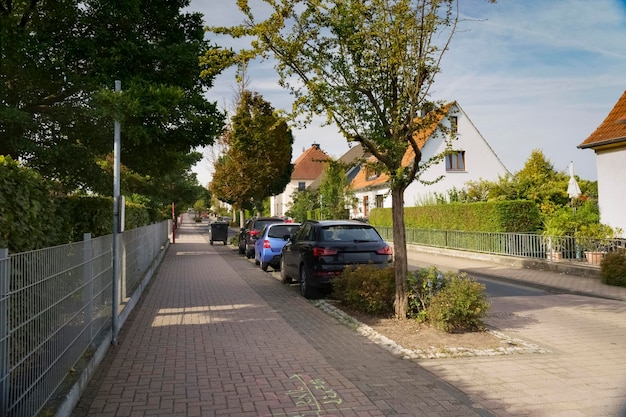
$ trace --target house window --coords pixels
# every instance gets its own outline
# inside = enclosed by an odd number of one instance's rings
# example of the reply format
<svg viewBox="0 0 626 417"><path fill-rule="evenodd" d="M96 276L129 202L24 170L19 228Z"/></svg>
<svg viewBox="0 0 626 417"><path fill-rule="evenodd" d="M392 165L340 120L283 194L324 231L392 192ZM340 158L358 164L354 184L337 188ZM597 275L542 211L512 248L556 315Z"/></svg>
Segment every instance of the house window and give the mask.
<svg viewBox="0 0 626 417"><path fill-rule="evenodd" d="M465 171L465 151L455 151L446 155L446 171Z"/></svg>
<svg viewBox="0 0 626 417"><path fill-rule="evenodd" d="M298 185L298 191L304 191L306 188L306 183L304 182L299 182Z"/></svg>
<svg viewBox="0 0 626 417"><path fill-rule="evenodd" d="M383 208L384 204L384 195L376 195L376 199L375 206L377 208Z"/></svg>
<svg viewBox="0 0 626 417"><path fill-rule="evenodd" d="M450 118L451 128L451 132L453 133L457 133L458 131L458 117L456 116L451 116Z"/></svg>

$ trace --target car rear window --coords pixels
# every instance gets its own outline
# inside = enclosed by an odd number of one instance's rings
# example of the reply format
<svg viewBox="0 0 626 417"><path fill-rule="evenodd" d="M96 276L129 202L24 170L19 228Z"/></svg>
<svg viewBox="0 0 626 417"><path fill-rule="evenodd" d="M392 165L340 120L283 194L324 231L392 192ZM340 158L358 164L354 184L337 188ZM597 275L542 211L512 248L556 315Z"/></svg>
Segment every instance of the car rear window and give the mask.
<svg viewBox="0 0 626 417"><path fill-rule="evenodd" d="M269 224L280 222L280 219L276 219L278 220L259 220L254 223L253 229L257 230L261 230L263 229Z"/></svg>
<svg viewBox="0 0 626 417"><path fill-rule="evenodd" d="M278 238L282 238L286 235L292 235L298 227L300 225L291 224L293 225L280 225L272 226L269 231L268 235L269 237Z"/></svg>
<svg viewBox="0 0 626 417"><path fill-rule="evenodd" d="M373 227L346 226L331 226L322 228L321 239L323 241L341 241L345 242L362 241L378 241L382 240L380 236Z"/></svg>

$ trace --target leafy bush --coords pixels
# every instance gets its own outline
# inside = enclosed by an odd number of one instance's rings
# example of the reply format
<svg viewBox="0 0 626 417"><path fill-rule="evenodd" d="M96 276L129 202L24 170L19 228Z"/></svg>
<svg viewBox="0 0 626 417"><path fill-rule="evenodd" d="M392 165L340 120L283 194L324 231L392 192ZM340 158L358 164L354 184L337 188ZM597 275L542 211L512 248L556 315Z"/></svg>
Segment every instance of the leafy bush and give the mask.
<svg viewBox="0 0 626 417"><path fill-rule="evenodd" d="M426 316L429 323L438 329L450 332L472 330L476 330L482 327L481 319L486 316L489 308L489 303L485 300L484 291L484 286L470 278L464 272L451 278L442 289L431 297L430 302L426 310Z"/></svg>
<svg viewBox="0 0 626 417"><path fill-rule="evenodd" d="M393 267L386 268L382 269L372 265L363 265L353 269L347 268L338 276L333 279L333 296L339 300L342 304L357 311L369 314L379 315L392 313L395 294L395 272Z"/></svg>
<svg viewBox="0 0 626 417"><path fill-rule="evenodd" d="M620 250L618 251L605 254L601 262L601 281L605 284L609 285L626 287L626 250Z"/></svg>
<svg viewBox="0 0 626 417"><path fill-rule="evenodd" d="M432 297L442 289L451 278L449 274L447 276L442 273L434 266L429 268L422 268L408 274L407 279L408 304L409 306L408 313L409 317L414 317L422 321L426 321L426 312Z"/></svg>

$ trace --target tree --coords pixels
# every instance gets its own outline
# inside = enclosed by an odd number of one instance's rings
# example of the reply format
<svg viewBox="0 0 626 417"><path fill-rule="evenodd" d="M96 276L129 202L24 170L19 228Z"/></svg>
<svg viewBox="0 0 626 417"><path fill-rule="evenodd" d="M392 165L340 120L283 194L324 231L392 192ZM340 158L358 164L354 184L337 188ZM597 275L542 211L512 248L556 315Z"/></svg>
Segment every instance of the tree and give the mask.
<svg viewBox="0 0 626 417"><path fill-rule="evenodd" d="M86 189L103 194L112 194L112 180L107 161L112 151L113 115L122 118L122 162L133 177L129 184L137 185L138 189L122 190L127 193L149 186L158 177L180 174L183 165L189 170L198 157L194 151L195 147L212 144L223 128L224 115L204 97L204 91L212 86L213 76L224 67L215 62L198 67L198 56L211 47L204 38L202 17L198 14L181 14L180 10L189 4L188 0L146 2L139 0L112 0L8 1L0 0L0 142L0 153L22 159L47 177L61 180L68 190ZM123 93L113 94L114 80L121 80Z"/></svg>
<svg viewBox="0 0 626 417"><path fill-rule="evenodd" d="M321 209L321 214L323 219L345 219L349 218L349 207L354 206L354 192L348 188L346 173L347 165L340 162L341 161L328 160L325 167L319 189Z"/></svg>
<svg viewBox="0 0 626 417"><path fill-rule="evenodd" d="M295 222L302 222L311 218L310 213L320 209L319 200L319 192L307 189L299 191L300 190L295 190L291 196L291 202L287 211L286 210L286 215L293 218Z"/></svg>
<svg viewBox="0 0 626 417"><path fill-rule="evenodd" d="M289 182L293 168L291 163L293 136L285 120L279 117L269 103L264 100L261 95L244 90L240 95L236 112L232 118L230 128L224 138L228 145L228 152L216 161L211 189L219 199L235 206L240 209L255 209L260 213L263 209L263 201L270 196L280 194Z"/></svg>
<svg viewBox="0 0 626 417"><path fill-rule="evenodd" d="M249 36L253 37L252 50L239 54L240 60L247 60L256 55L271 55L276 61L281 84L289 88L295 98L293 114L309 116L315 113L325 113L329 122L334 122L349 142L358 142L377 159L378 170L389 175L392 203L396 277L395 316L405 319L408 305L406 287L407 265L403 192L429 162L422 161L420 147L416 138L443 115L442 103L429 100L429 92L443 55L451 40L458 20L457 0L327 0L313 1L285 0L280 2L266 1L273 13L264 21L257 22L248 1L237 2L248 20L243 25L229 28L211 28L214 32L238 37ZM204 58L209 62L214 59L210 51ZM411 157L407 164L402 162L406 154Z"/></svg>

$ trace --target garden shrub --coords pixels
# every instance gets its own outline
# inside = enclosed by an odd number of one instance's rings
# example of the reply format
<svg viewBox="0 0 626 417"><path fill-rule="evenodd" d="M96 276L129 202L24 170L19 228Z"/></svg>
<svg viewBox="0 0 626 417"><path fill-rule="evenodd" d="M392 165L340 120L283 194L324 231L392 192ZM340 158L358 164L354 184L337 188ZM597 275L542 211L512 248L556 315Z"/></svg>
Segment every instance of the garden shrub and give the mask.
<svg viewBox="0 0 626 417"><path fill-rule="evenodd" d="M338 276L333 279L333 296L339 300L342 304L357 311L369 314L378 315L389 314L393 312L393 304L395 297L395 272L393 267L384 268L382 269L372 265L361 265L354 269L347 268Z"/></svg>
<svg viewBox="0 0 626 417"><path fill-rule="evenodd" d="M408 308L408 316L422 321L426 321L426 311L432 297L443 288L450 279L449 274L445 275L434 266L429 268L423 268L410 272L407 276Z"/></svg>
<svg viewBox="0 0 626 417"><path fill-rule="evenodd" d="M465 272L452 277L443 288L431 297L430 302L426 310L427 321L436 328L448 332L479 330L482 326L481 319L486 316L489 308L489 304L485 299L484 293L485 287L481 284L472 279Z"/></svg>
<svg viewBox="0 0 626 417"><path fill-rule="evenodd" d="M601 273L600 277L602 283L609 285L626 287L626 250L620 250L618 251L605 254L601 262Z"/></svg>

